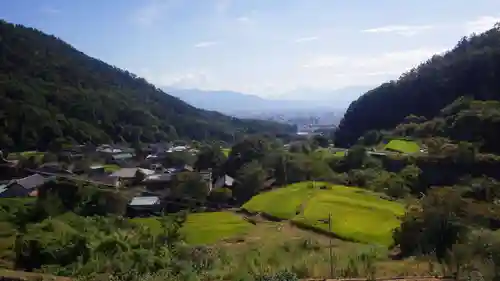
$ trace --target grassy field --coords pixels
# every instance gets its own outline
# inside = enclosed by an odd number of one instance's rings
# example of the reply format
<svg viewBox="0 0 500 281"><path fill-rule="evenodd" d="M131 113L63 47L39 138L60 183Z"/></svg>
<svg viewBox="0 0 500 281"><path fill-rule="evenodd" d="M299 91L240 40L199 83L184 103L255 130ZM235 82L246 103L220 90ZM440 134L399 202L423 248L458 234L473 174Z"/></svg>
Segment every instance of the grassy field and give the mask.
<svg viewBox="0 0 500 281"><path fill-rule="evenodd" d="M107 165L103 165L105 172L107 172L111 173L121 169L120 166L119 166L115 164L105 164Z"/></svg>
<svg viewBox="0 0 500 281"><path fill-rule="evenodd" d="M332 186L332 190L318 190L315 194L309 201L303 213L293 219L325 230L329 230L327 220L329 212L331 214L332 222L331 231L342 238L372 244L389 245L392 243L392 230L399 225L399 221L398 216L403 215L404 209L401 204L381 199L376 195L365 190L341 186Z"/></svg>
<svg viewBox="0 0 500 281"><path fill-rule="evenodd" d="M210 244L225 239L243 235L254 225L244 220L241 216L228 212L212 212L210 213L198 213L189 215L181 231L184 235L188 243L193 244Z"/></svg>
<svg viewBox="0 0 500 281"><path fill-rule="evenodd" d="M242 218L242 217L230 212L209 212L207 213L196 213L188 215L187 219L181 230L181 232L185 237L187 243L196 245L199 244L211 244L225 239L232 238L243 235L250 230L253 225ZM131 220L133 221L149 227L154 232L161 232L161 225L157 219L153 217L148 218L135 218Z"/></svg>
<svg viewBox="0 0 500 281"><path fill-rule="evenodd" d="M19 152L9 153L7 159L10 160L17 160L21 157L28 158L33 156L34 157L38 160L36 161L41 161L45 153L44 152L34 151L26 151L22 152Z"/></svg>
<svg viewBox="0 0 500 281"><path fill-rule="evenodd" d="M337 151L332 154L336 157L344 157L346 153L345 151Z"/></svg>
<svg viewBox="0 0 500 281"><path fill-rule="evenodd" d="M282 218L304 223L321 229L328 230L328 214L332 213L332 232L344 239L366 243L388 245L392 243L392 230L399 225L398 217L404 213L404 208L402 204L382 199L377 194L358 188L333 185L322 183L316 183L316 187L327 185L328 189L311 188L311 182L303 182L284 188L257 195L244 205L243 208L254 212L264 212Z"/></svg>
<svg viewBox="0 0 500 281"><path fill-rule="evenodd" d="M231 148L223 148L222 151L225 156L228 157L231 151Z"/></svg>
<svg viewBox="0 0 500 281"><path fill-rule="evenodd" d="M388 144L384 146L384 150L389 150L401 152L406 153L417 153L420 151L420 147L417 143L413 141L399 140L391 140Z"/></svg>
<svg viewBox="0 0 500 281"><path fill-rule="evenodd" d="M253 197L252 199L243 205L243 209L253 212L264 212L282 219L290 219L294 218L305 202L314 194L315 190L308 187L313 185L309 182L305 182L303 183L298 183L290 185L285 188L279 189L269 192L262 193Z"/></svg>

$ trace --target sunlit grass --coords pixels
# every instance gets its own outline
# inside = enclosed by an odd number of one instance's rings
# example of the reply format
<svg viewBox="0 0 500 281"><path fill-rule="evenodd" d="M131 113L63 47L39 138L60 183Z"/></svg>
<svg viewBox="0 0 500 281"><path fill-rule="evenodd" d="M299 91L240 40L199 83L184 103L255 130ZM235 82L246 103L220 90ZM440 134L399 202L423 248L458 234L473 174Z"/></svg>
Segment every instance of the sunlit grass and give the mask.
<svg viewBox="0 0 500 281"><path fill-rule="evenodd" d="M391 140L384 148L385 150L389 150L401 152L406 153L417 153L421 150L419 144L413 141L399 140Z"/></svg>
<svg viewBox="0 0 500 281"><path fill-rule="evenodd" d="M244 205L244 209L255 212L261 212L285 219L289 219L328 231L328 213L332 214L332 232L343 239L368 243L387 245L392 244L392 232L399 224L399 216L404 213L404 206L400 203L382 199L378 194L359 188L334 185L317 182L314 189L311 182L302 182L283 188L257 195ZM326 186L328 189L320 189L319 186Z"/></svg>

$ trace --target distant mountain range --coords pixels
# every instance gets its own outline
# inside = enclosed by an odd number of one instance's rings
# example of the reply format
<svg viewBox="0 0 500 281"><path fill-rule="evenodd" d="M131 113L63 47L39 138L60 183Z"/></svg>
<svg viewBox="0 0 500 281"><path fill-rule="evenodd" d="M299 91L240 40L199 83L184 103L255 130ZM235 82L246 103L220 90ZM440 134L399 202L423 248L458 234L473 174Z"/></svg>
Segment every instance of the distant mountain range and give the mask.
<svg viewBox="0 0 500 281"><path fill-rule="evenodd" d="M196 107L209 110L218 111L225 114L243 118L253 118L266 119L278 121L284 121L288 123L298 123L291 120L307 120L317 118L319 124L336 124L340 119L352 100L356 99L361 95L373 87L369 86L355 86L332 90L298 89L287 93L281 96L281 98L268 99L253 95L230 91L208 91L196 89L181 89L170 87L162 89L166 92L181 99L186 102Z"/></svg>

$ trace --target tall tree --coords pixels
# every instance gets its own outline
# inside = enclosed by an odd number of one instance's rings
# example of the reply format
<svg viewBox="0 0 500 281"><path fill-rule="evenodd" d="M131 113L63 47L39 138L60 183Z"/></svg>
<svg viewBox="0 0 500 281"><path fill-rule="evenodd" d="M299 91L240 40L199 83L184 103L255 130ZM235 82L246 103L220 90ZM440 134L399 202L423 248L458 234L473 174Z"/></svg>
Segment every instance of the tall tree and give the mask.
<svg viewBox="0 0 500 281"><path fill-rule="evenodd" d="M237 180L236 186L233 191L233 196L240 202L244 202L248 200L253 196L263 189L267 174L266 173L262 166L258 161L254 160L244 165L240 171L238 171Z"/></svg>

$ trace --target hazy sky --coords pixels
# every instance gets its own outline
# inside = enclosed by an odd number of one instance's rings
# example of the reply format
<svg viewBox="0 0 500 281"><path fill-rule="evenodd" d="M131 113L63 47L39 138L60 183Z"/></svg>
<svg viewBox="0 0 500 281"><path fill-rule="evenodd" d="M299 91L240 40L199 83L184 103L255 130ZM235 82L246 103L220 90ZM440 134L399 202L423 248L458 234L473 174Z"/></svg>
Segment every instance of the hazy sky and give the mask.
<svg viewBox="0 0 500 281"><path fill-rule="evenodd" d="M332 89L354 85L374 85L398 76L402 72L437 52L453 47L462 36L491 28L496 21L500 21L500 0L265 0L0 0L0 17L10 22L27 25L58 36L85 53L144 77L158 86L196 87L202 89L218 89L233 90L265 96L272 96L299 88Z"/></svg>

